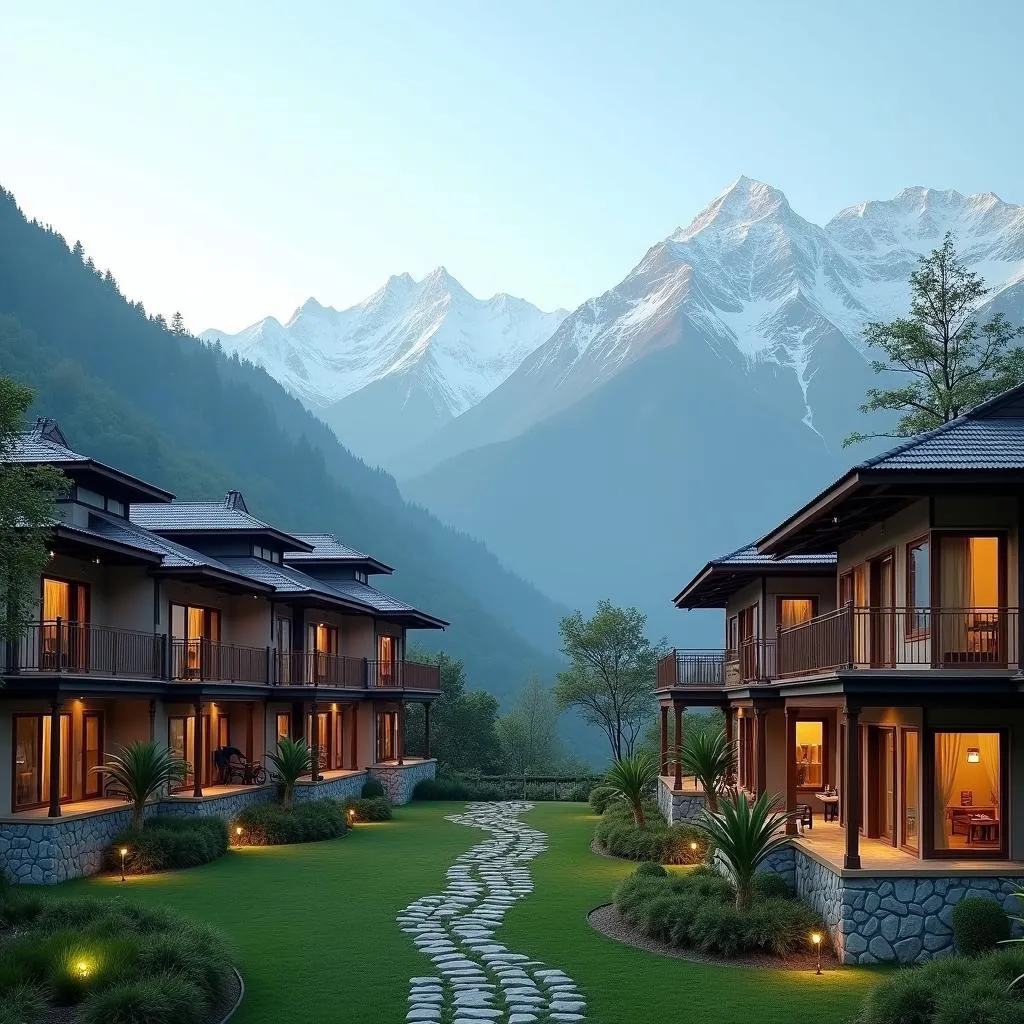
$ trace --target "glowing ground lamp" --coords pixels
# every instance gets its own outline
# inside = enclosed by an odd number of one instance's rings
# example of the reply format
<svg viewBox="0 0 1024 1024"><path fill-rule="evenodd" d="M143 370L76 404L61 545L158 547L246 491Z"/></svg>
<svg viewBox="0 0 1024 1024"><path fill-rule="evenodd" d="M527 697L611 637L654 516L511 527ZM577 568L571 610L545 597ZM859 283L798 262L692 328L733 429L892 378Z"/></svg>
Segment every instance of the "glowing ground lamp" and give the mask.
<svg viewBox="0 0 1024 1024"><path fill-rule="evenodd" d="M241 845L241 843L243 832L243 827L239 825L235 827L236 845Z"/></svg>
<svg viewBox="0 0 1024 1024"><path fill-rule="evenodd" d="M350 807L347 812L350 825L355 823L355 809Z"/></svg>
<svg viewBox="0 0 1024 1024"><path fill-rule="evenodd" d="M91 961L81 956L73 963L71 972L76 979L83 981L87 979L93 972L94 966Z"/></svg>
<svg viewBox="0 0 1024 1024"><path fill-rule="evenodd" d="M125 881L125 860L128 853L129 852L127 847L121 847L119 851L121 862L121 882Z"/></svg>
<svg viewBox="0 0 1024 1024"><path fill-rule="evenodd" d="M819 932L814 932L811 936L811 940L815 947L816 959L816 975L822 975L821 964L821 946L823 938L822 934Z"/></svg>

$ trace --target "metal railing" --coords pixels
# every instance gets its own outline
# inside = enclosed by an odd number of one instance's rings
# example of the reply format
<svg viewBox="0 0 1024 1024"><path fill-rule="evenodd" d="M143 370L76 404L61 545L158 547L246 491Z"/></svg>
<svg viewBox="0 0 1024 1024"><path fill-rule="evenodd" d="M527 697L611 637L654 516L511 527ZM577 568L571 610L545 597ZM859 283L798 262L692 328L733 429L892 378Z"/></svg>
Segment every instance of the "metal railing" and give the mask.
<svg viewBox="0 0 1024 1024"><path fill-rule="evenodd" d="M371 688L402 688L432 691L440 691L440 667L434 664L406 661L367 661L367 685Z"/></svg>
<svg viewBox="0 0 1024 1024"><path fill-rule="evenodd" d="M1018 610L1014 608L855 608L849 605L797 625L778 629L776 664L778 677L824 673L841 669L883 668L1006 669L1018 667Z"/></svg>
<svg viewBox="0 0 1024 1024"><path fill-rule="evenodd" d="M266 684L270 681L268 649L229 644L203 639L171 639L170 645L169 677L175 681L222 681Z"/></svg>
<svg viewBox="0 0 1024 1024"><path fill-rule="evenodd" d="M691 687L717 688L725 686L725 674L726 654L724 650L676 650L671 651L660 659L657 665L656 676L656 688Z"/></svg>
<svg viewBox="0 0 1024 1024"><path fill-rule="evenodd" d="M163 671L163 637L153 634L58 619L29 623L20 637L7 643L4 655L4 671L11 674L26 672L38 673L87 674L141 678L161 678Z"/></svg>
<svg viewBox="0 0 1024 1024"><path fill-rule="evenodd" d="M726 667L725 686L763 683L774 677L776 669L776 639L750 639L740 643L738 650L726 652Z"/></svg>
<svg viewBox="0 0 1024 1024"><path fill-rule="evenodd" d="M364 659L314 651L278 653L276 683L280 685L300 686L305 685L319 685L363 689L366 685L366 663Z"/></svg>

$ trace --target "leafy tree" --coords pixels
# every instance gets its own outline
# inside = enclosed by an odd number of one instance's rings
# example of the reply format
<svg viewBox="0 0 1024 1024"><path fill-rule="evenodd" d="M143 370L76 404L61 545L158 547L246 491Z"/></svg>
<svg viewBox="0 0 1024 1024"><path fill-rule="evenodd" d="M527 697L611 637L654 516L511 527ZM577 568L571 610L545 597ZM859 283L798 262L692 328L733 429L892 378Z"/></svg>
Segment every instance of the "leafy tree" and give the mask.
<svg viewBox="0 0 1024 1024"><path fill-rule="evenodd" d="M888 323L871 322L863 329L867 345L884 353L884 358L871 362L874 372L901 375L904 382L892 389L870 388L861 412L891 411L902 413L892 434L852 434L844 440L844 447L871 437L910 437L948 421L1024 380L1024 349L1013 342L1024 334L1024 327L1012 326L1000 312L981 326L976 319L981 303L990 292L980 275L969 270L956 253L952 234L947 232L941 247L920 260L919 267L910 274L911 302L910 315Z"/></svg>
<svg viewBox="0 0 1024 1024"><path fill-rule="evenodd" d="M658 651L645 636L646 616L636 608L617 608L607 600L601 600L592 619L584 619L580 611L562 619L560 625L563 652L571 661L570 667L558 675L554 692L561 708L577 707L587 722L601 728L608 740L615 761L633 753L639 735L653 708L655 672Z"/></svg>
<svg viewBox="0 0 1024 1024"><path fill-rule="evenodd" d="M737 763L737 753L735 745L727 742L724 731L712 732L701 728L691 739L684 735L684 744L681 753L682 769L684 773L691 775L701 784L706 797L708 809L713 813L718 812L718 796L731 782L735 775ZM676 751L674 756L680 757L680 752Z"/></svg>
<svg viewBox="0 0 1024 1024"><path fill-rule="evenodd" d="M49 561L48 538L54 519L56 498L67 482L60 472L49 467L30 467L9 461L9 455L23 424L23 417L33 398L32 390L5 377L0 379L0 588L2 595L0 606L0 639L11 639L21 634L27 623L34 617L39 578Z"/></svg>
<svg viewBox="0 0 1024 1024"><path fill-rule="evenodd" d="M174 755L170 749L154 741L137 740L121 748L120 753L108 755L105 764L91 768L91 772L107 776L132 804L132 817L130 825L131 829L141 829L143 825L144 806L150 798L162 792L165 787L173 783L183 781L191 769L189 762Z"/></svg>
<svg viewBox="0 0 1024 1024"><path fill-rule="evenodd" d="M312 752L304 739L296 740L283 735L278 741L277 750L267 755L271 761L282 783L282 806L285 811L293 810L295 786L298 779L312 771Z"/></svg>
<svg viewBox="0 0 1024 1024"><path fill-rule="evenodd" d="M748 909L751 901L753 877L761 863L776 850L788 842L784 832L788 815L777 810L777 799L764 792L751 804L743 793L736 791L722 800L719 812L715 813L706 807L694 822L694 827L704 834L723 860L736 891L736 906L739 911Z"/></svg>
<svg viewBox="0 0 1024 1024"><path fill-rule="evenodd" d="M615 760L606 773L605 782L613 791L616 798L625 802L632 812L636 828L645 828L644 800L649 797L659 775L659 765L657 759L645 749L638 752Z"/></svg>
<svg viewBox="0 0 1024 1024"><path fill-rule="evenodd" d="M559 708L553 693L537 678L533 676L522 690L513 708L498 719L496 725L505 771L513 775L554 773L563 759L558 733Z"/></svg>
<svg viewBox="0 0 1024 1024"><path fill-rule="evenodd" d="M187 333L185 327L183 315L180 311L176 311L173 315L171 321L171 330L173 333L181 335Z"/></svg>
<svg viewBox="0 0 1024 1024"><path fill-rule="evenodd" d="M454 659L441 652L434 654L410 647L407 655L410 660L439 665L440 671L440 695L433 705L431 713L431 755L437 759L439 770L451 774L473 773L498 774L501 764L501 750L496 727L499 702L490 694L482 690L467 691L463 661ZM406 743L409 750L423 751L425 723L422 707L409 707L406 719Z"/></svg>

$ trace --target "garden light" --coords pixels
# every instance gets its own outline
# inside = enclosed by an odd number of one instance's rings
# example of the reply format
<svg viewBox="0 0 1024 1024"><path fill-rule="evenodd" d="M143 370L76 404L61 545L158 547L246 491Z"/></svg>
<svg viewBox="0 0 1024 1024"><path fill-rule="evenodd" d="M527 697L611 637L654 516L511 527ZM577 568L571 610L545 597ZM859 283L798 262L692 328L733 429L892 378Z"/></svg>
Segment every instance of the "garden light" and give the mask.
<svg viewBox="0 0 1024 1024"><path fill-rule="evenodd" d="M811 934L811 940L815 947L816 955L816 974L819 975L822 973L821 968L821 946L823 935L817 931Z"/></svg>
<svg viewBox="0 0 1024 1024"><path fill-rule="evenodd" d="M690 846L691 851L696 852L698 848L698 843L695 841L691 841Z"/></svg>
<svg viewBox="0 0 1024 1024"><path fill-rule="evenodd" d="M128 853L128 847L120 847L121 869L121 881L125 881L125 859Z"/></svg>
<svg viewBox="0 0 1024 1024"><path fill-rule="evenodd" d="M92 964L87 959L78 959L73 966L73 972L76 978L83 980L89 977L93 970Z"/></svg>
<svg viewBox="0 0 1024 1024"><path fill-rule="evenodd" d="M243 827L239 825L235 829L236 840L236 844L240 844L243 831Z"/></svg>

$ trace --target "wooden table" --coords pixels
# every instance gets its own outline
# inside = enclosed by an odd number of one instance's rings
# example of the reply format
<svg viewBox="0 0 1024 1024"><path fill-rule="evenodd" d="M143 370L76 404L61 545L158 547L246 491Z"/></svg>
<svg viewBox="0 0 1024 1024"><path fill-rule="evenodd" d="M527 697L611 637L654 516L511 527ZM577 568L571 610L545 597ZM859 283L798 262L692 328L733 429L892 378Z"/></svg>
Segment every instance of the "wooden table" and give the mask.
<svg viewBox="0 0 1024 1024"><path fill-rule="evenodd" d="M964 830L964 834L970 836L970 819L974 816L980 816L995 819L996 809L993 805L951 805L947 807L946 814L950 821L951 827L951 834L957 834L958 825Z"/></svg>
<svg viewBox="0 0 1024 1024"><path fill-rule="evenodd" d="M978 843L998 843L998 822L994 817L983 814L975 814L968 817L968 844Z"/></svg>

